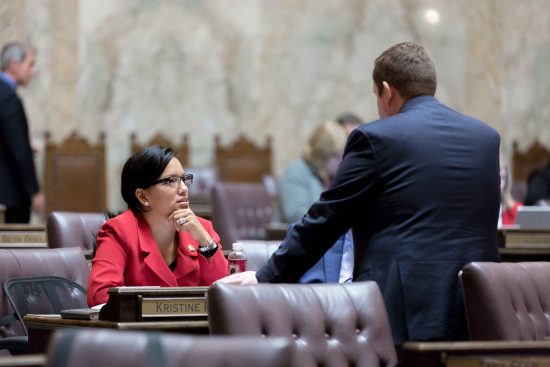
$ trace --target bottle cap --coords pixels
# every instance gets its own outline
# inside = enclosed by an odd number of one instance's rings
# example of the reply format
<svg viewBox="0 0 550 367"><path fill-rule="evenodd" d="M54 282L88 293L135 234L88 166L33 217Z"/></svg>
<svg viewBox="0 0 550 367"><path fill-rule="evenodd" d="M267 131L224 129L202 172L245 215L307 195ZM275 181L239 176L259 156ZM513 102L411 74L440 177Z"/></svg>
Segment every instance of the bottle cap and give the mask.
<svg viewBox="0 0 550 367"><path fill-rule="evenodd" d="M235 242L234 244L233 242L232 249L235 251L242 251L243 249L243 244L239 242Z"/></svg>

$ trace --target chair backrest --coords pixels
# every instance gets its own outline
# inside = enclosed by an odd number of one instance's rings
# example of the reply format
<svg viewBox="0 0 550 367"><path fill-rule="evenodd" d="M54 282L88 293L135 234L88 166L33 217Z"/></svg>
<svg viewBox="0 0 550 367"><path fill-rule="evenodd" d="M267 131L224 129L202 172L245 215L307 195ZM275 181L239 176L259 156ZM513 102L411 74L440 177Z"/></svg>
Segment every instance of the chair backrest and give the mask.
<svg viewBox="0 0 550 367"><path fill-rule="evenodd" d="M86 288L89 276L89 269L83 253L80 248L71 248L47 249L35 249L13 250L0 249L0 284L4 284L9 279L15 277L50 276L57 276L71 280ZM17 322L9 325L0 327L0 337L20 335L24 335L24 331ZM2 287L0 287L0 317L11 314L15 311L9 304Z"/></svg>
<svg viewBox="0 0 550 367"><path fill-rule="evenodd" d="M263 177L267 175L272 175L272 143L271 138L267 138L266 146L264 148L258 147L243 136L238 137L231 146L225 147L221 144L220 136L215 136L215 165L217 172L217 177L218 181L231 182L262 182Z"/></svg>
<svg viewBox="0 0 550 367"><path fill-rule="evenodd" d="M182 137L179 145L174 143L167 138L162 134L158 133L153 136L144 144L140 144L137 139L137 135L133 132L131 135L131 146L132 154L134 154L146 147L156 145L167 147L171 147L174 151L176 156L184 168L189 167L190 163L190 152L188 135L186 134Z"/></svg>
<svg viewBox="0 0 550 367"><path fill-rule="evenodd" d="M504 263L475 262L466 265L461 272L461 277L470 333L472 340L540 340L550 337L550 320L547 316L550 312L550 263L544 262Z"/></svg>
<svg viewBox="0 0 550 367"><path fill-rule="evenodd" d="M217 182L214 186L212 192L212 211L214 227L220 236L221 242L224 248L231 248L231 244L239 240L248 239L266 240L266 234L265 227L271 220L273 215L272 202L266 188L260 183L231 183Z"/></svg>
<svg viewBox="0 0 550 367"><path fill-rule="evenodd" d="M284 337L293 340L296 348L293 357L292 366L324 366L328 367L345 366L391 366L397 364L396 354L386 311L380 290L375 282L359 282L346 284L263 284L244 286L217 283L210 287L208 294L208 316L211 333L224 335L273 336Z"/></svg>
<svg viewBox="0 0 550 367"><path fill-rule="evenodd" d="M103 213L90 213L68 212L62 212L54 211L48 217L46 225L48 244L49 248L75 247L79 247L86 251L92 251L94 246L95 240L100 227L106 220L106 215Z"/></svg>
<svg viewBox="0 0 550 367"><path fill-rule="evenodd" d="M550 150L546 148L537 141L535 141L529 148L524 151L520 151L518 142L514 142L513 147L513 158L512 156L513 167L512 196L518 201L523 202L527 193L527 185L529 176L536 170L546 167L550 162Z"/></svg>
<svg viewBox="0 0 550 367"><path fill-rule="evenodd" d="M69 137L59 144L51 143L49 133L46 134L45 177L44 181L47 213L54 211L100 212L106 211L106 174L104 134L100 134L99 144L91 145L74 131Z"/></svg>
<svg viewBox="0 0 550 367"><path fill-rule="evenodd" d="M65 278L50 276L39 276L37 277L14 277L7 280L3 285L4 295L7 297L17 319L20 323L24 330L26 335L29 335L23 321L23 317L28 314L59 314L61 310L87 307L87 300L86 289L77 283Z"/></svg>
<svg viewBox="0 0 550 367"><path fill-rule="evenodd" d="M214 367L248 367L252 366L271 367L285 367L289 365L292 345L287 340L280 338L267 339L244 337L227 338L183 335L160 333L130 332L96 329L65 330L58 330L51 340L47 351L48 367L85 367L106 366L129 367L185 367L189 366Z"/></svg>

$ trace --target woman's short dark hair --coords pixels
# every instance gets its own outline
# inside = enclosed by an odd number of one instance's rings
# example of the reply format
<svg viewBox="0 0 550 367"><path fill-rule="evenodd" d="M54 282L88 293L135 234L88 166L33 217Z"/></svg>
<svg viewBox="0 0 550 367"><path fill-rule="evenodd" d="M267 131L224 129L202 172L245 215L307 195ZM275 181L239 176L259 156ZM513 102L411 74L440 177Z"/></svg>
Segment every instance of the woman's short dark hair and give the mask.
<svg viewBox="0 0 550 367"><path fill-rule="evenodd" d="M121 179L121 193L124 200L130 209L138 211L143 210L135 194L137 188L145 189L151 186L160 176L175 155L174 151L171 148L159 146L150 146L131 156L126 162L122 170Z"/></svg>

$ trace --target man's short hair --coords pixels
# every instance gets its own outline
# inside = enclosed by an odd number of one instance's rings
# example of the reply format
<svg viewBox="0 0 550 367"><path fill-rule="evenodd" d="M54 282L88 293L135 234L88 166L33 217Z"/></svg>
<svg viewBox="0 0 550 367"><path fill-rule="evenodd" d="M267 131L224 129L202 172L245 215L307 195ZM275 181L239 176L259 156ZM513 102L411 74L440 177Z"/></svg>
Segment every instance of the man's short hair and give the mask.
<svg viewBox="0 0 550 367"><path fill-rule="evenodd" d="M17 63L21 63L26 57L28 53L34 49L30 44L22 42L11 42L4 45L1 52L0 57L0 70L5 71L9 66L11 60Z"/></svg>
<svg viewBox="0 0 550 367"><path fill-rule="evenodd" d="M383 82L386 82L395 88L401 97L405 100L421 95L435 95L437 84L437 78L435 66L423 47L411 42L405 42L394 45L385 51L375 60L375 64L373 72L373 79L377 86L380 94L383 90Z"/></svg>

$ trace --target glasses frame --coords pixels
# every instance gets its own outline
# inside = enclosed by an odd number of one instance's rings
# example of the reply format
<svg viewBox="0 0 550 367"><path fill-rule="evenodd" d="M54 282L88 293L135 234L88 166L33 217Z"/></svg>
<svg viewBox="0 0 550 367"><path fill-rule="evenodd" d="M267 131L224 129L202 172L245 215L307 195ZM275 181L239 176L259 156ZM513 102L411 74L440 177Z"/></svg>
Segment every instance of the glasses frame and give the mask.
<svg viewBox="0 0 550 367"><path fill-rule="evenodd" d="M155 181L150 185L162 184L168 186L172 188L177 188L181 185L182 181L186 187L190 187L192 185L193 181L193 174L185 174L182 176L172 176L160 179L156 181Z"/></svg>

